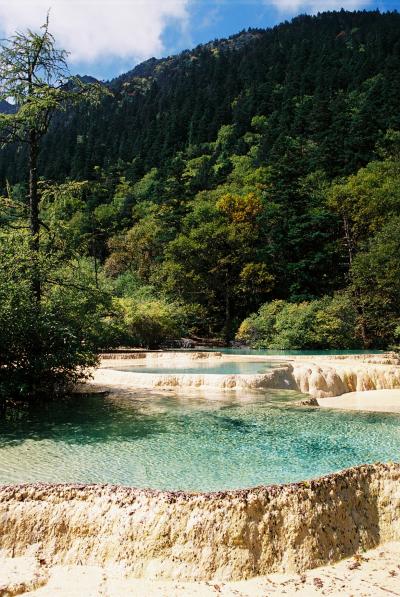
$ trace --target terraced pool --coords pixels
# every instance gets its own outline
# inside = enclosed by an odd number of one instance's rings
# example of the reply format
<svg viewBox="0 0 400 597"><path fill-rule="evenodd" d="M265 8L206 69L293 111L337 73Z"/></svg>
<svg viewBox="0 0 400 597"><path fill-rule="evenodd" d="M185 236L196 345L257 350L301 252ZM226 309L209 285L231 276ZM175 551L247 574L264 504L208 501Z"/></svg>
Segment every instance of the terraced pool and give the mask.
<svg viewBox="0 0 400 597"><path fill-rule="evenodd" d="M281 366L281 363L274 361L222 361L205 359L204 361L189 361L190 365L180 362L177 367L170 361L163 362L158 361L156 367L151 361L134 363L113 365L105 367L125 371L139 373L164 374L202 374L241 375L250 374L252 375L265 373L274 368Z"/></svg>
<svg viewBox="0 0 400 597"><path fill-rule="evenodd" d="M56 482L111 483L162 489L216 490L295 481L314 477L353 465L381 460L398 460L400 453L400 415L322 410L295 406L292 401L300 399L294 392L271 391L267 394L247 395L244 401L230 395L215 395L206 400L194 394L179 397L172 394L142 394L114 396L80 396L64 401L12 412L0 421L0 483L45 481Z"/></svg>

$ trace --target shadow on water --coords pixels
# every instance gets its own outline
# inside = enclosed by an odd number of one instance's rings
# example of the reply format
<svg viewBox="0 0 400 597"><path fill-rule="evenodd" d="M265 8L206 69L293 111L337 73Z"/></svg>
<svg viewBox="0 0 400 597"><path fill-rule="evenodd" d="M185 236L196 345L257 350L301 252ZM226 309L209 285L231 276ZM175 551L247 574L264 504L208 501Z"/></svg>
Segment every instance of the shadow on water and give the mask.
<svg viewBox="0 0 400 597"><path fill-rule="evenodd" d="M79 445L102 443L109 441L133 441L168 432L172 425L178 433L192 425L196 426L196 417L200 427L216 425L227 429L250 430L252 425L237 418L225 417L214 417L213 412L222 410L239 408L242 404L229 398L227 404L224 400L206 401L194 396L188 397L160 394L138 396L134 395L75 394L67 397L23 403L3 409L0 414L0 448L18 445L29 439L36 441L48 439ZM258 402L266 400L259 395L252 399Z"/></svg>
<svg viewBox="0 0 400 597"><path fill-rule="evenodd" d="M228 431L233 430L237 433L250 433L257 429L258 425L255 423L248 422L242 419L225 416L213 416L213 423L217 425L222 429Z"/></svg>
<svg viewBox="0 0 400 597"><path fill-rule="evenodd" d="M57 440L72 444L94 444L106 441L118 441L142 439L150 435L161 434L165 431L162 413L158 412L152 413L143 408L143 403L122 397L118 400L110 400L103 395L89 394L80 394L49 401L36 401L4 409L0 416L0 448L12 445L17 445L29 439L38 441L45 439Z"/></svg>
<svg viewBox="0 0 400 597"><path fill-rule="evenodd" d="M117 395L76 395L64 400L27 404L17 409L8 409L0 418L0 482L44 481L56 482L107 482L162 489L217 490L307 479L362 463L397 459L400 452L400 416L380 413L365 413L294 406L292 402L298 395L276 391L239 397L234 392L221 395L158 393L121 393Z"/></svg>
<svg viewBox="0 0 400 597"><path fill-rule="evenodd" d="M172 427L178 433L184 433L189 427L198 434L202 433L205 427L217 427L224 431L234 430L239 433L249 433L258 427L256 423L242 418L243 401L233 396L217 396L215 400L205 400L196 396L184 396L159 394L143 395L129 394L107 396L103 394L76 394L66 397L18 404L2 410L0 414L0 448L19 445L27 440L39 441L47 439L77 445L99 444L109 441L133 441L170 432ZM253 403L257 409L261 405L268 409L272 404L283 406L288 404L299 395L277 393L269 395L257 394L247 397L249 410Z"/></svg>

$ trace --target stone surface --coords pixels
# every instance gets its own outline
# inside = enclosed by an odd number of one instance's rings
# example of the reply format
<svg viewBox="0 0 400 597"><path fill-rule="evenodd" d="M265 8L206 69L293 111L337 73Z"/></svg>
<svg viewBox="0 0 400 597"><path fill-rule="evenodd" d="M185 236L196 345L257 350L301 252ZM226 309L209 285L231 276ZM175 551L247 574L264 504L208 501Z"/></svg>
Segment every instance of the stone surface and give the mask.
<svg viewBox="0 0 400 597"><path fill-rule="evenodd" d="M344 394L340 396L325 398L316 400L318 406L326 408L332 408L344 410L348 410L393 413L400 413L400 389L387 389L383 390L376 390L357 392L352 392Z"/></svg>
<svg viewBox="0 0 400 597"><path fill-rule="evenodd" d="M47 582L38 588L27 592L30 597L182 597L258 597L313 597L328 596L386 597L399 594L398 590L400 571L400 542L390 542L372 550L358 554L333 565L329 565L299 574L274 574L233 582L209 581L189 582L181 581L136 579L129 576L121 566L55 566L48 569L49 577ZM7 570L11 565L21 579L26 577L28 558L7 559L0 556L0 571ZM0 593L0 597L9 597L10 593Z"/></svg>
<svg viewBox="0 0 400 597"><path fill-rule="evenodd" d="M294 358L282 365L282 357L229 356L218 353L141 353L150 364L160 359L169 360L173 364L181 365L196 359L223 360L227 362L257 360L264 361L279 360L277 367L262 374L243 374L229 375L200 373L202 374L185 374L139 373L116 370L102 367L94 372L93 384L102 387L114 387L130 389L171 389L175 391L195 389L199 390L235 391L242 392L248 390L283 389L294 390L307 394L316 399L342 395L348 392L400 388L400 367L393 355L362 355L364 359L337 357L311 357L305 361L303 357L298 359Z"/></svg>
<svg viewBox="0 0 400 597"><path fill-rule="evenodd" d="M12 597L33 591L47 584L49 577L48 570L34 557L15 557L11 558L3 557L0 552L0 597Z"/></svg>
<svg viewBox="0 0 400 597"><path fill-rule="evenodd" d="M161 492L121 487L94 485L48 485L44 484L0 486L0 547L4 553L20 557L34 556L47 565L121 565L132 576L151 579L209 580L238 580L276 572L299 572L336 561L385 542L400 539L400 464L378 464L357 467L313 481L282 486L262 487L237 491L197 494L178 492Z"/></svg>

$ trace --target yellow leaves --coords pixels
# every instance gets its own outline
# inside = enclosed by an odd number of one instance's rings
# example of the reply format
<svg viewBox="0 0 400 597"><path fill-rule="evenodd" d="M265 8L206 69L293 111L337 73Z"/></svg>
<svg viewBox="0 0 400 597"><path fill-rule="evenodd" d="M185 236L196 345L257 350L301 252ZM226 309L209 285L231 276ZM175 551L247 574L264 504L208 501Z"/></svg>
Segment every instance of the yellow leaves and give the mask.
<svg viewBox="0 0 400 597"><path fill-rule="evenodd" d="M251 341L252 337L253 327L252 323L249 318L247 319L246 319L241 323L239 328L236 334L235 338L237 341L247 343Z"/></svg>
<svg viewBox="0 0 400 597"><path fill-rule="evenodd" d="M258 217L262 212L262 203L255 193L249 193L244 196L239 195L227 194L221 197L217 202L216 206L218 210L227 216L232 223L255 223Z"/></svg>
<svg viewBox="0 0 400 597"><path fill-rule="evenodd" d="M163 300L154 298L146 301L141 300L139 301L129 297L122 298L113 298L113 306L124 315L123 316L127 325L131 325L143 319L154 320L168 318L171 314L171 306Z"/></svg>

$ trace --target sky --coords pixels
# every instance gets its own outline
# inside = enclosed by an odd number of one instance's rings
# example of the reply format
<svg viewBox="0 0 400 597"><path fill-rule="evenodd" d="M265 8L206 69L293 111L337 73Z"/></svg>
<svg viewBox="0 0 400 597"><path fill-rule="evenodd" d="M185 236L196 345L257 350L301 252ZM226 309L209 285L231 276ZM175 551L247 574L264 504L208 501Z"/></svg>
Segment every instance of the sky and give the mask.
<svg viewBox="0 0 400 597"><path fill-rule="evenodd" d="M265 28L304 13L312 14L326 10L359 9L400 10L400 0L0 0L0 37L7 38L16 30L39 29L50 9L50 30L55 37L58 45L70 53L68 61L72 73L89 74L104 81L129 70L142 61L154 56L159 57L167 56L216 38L226 37L249 27Z"/></svg>

